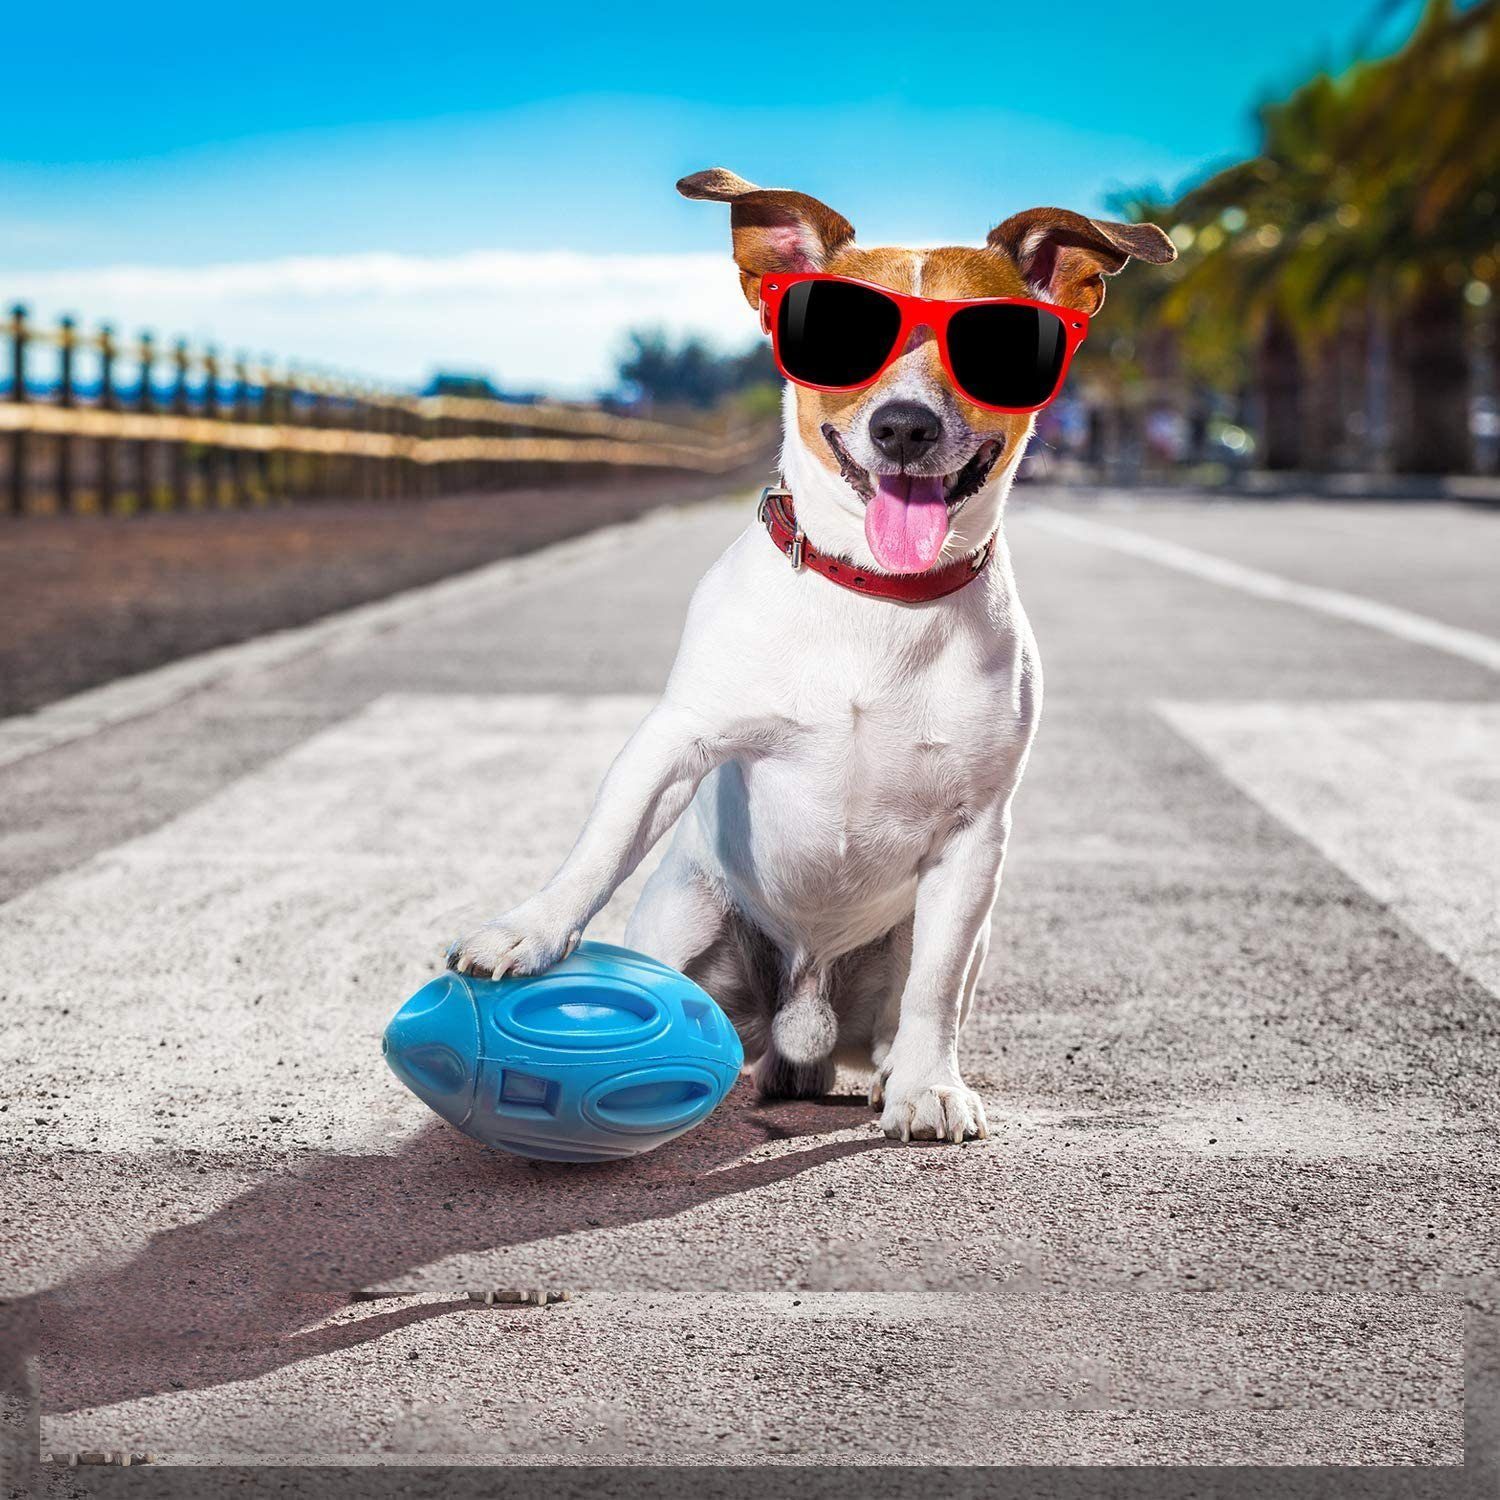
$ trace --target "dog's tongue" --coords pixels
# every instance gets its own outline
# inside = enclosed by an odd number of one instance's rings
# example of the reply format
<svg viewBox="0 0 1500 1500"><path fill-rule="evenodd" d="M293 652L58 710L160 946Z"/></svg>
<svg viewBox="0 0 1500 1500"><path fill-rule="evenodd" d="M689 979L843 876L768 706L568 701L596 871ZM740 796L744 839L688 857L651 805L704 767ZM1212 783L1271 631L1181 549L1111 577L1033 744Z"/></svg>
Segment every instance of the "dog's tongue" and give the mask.
<svg viewBox="0 0 1500 1500"><path fill-rule="evenodd" d="M931 567L939 555L948 530L948 515L941 476L917 477L896 474L878 476L878 489L865 508L865 534L873 555L882 568L893 573L919 573Z"/></svg>

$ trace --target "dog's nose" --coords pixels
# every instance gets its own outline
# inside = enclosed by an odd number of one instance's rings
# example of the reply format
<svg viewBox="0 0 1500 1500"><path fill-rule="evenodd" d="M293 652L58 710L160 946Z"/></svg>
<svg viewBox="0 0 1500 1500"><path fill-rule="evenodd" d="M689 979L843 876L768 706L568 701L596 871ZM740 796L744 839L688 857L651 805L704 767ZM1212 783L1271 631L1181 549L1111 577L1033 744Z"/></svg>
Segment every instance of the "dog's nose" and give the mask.
<svg viewBox="0 0 1500 1500"><path fill-rule="evenodd" d="M929 408L915 401L898 400L885 403L872 414L868 424L871 441L883 456L903 465L921 458L942 436L942 422L938 415Z"/></svg>

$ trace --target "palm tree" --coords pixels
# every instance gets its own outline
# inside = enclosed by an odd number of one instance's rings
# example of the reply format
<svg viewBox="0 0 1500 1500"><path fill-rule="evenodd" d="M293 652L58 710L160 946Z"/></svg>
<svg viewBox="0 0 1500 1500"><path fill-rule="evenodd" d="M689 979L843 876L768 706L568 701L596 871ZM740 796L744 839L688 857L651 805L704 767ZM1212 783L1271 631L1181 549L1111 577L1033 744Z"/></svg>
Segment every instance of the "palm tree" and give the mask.
<svg viewBox="0 0 1500 1500"><path fill-rule="evenodd" d="M1217 363L1249 372L1256 395L1265 461L1274 468L1346 458L1352 441L1376 442L1368 397L1378 353L1389 343L1394 363L1395 464L1406 471L1451 471L1469 466L1469 355L1463 296L1477 270L1493 280L1500 261L1495 215L1500 199L1500 134L1492 126L1493 101L1500 96L1500 0L1483 0L1461 9L1451 0L1426 0L1410 40L1390 57L1359 63L1337 77L1321 74L1260 114L1261 148L1254 157L1218 172L1171 203L1148 205L1167 219L1182 255L1153 306L1138 305L1177 328L1200 374ZM1121 205L1128 210L1148 207L1140 198Z"/></svg>

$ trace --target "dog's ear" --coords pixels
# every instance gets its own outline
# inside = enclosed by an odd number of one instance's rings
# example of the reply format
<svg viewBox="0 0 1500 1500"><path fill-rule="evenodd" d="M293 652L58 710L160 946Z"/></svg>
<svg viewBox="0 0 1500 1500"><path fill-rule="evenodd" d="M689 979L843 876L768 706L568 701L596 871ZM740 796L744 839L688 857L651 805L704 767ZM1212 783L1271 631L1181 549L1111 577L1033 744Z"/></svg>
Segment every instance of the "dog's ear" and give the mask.
<svg viewBox="0 0 1500 1500"><path fill-rule="evenodd" d="M815 198L792 190L762 189L723 168L714 168L680 179L676 189L686 198L730 203L734 258L739 268L743 290L752 307L759 307L759 278L769 273L825 269L829 256L854 239L854 230L847 220Z"/></svg>
<svg viewBox="0 0 1500 1500"><path fill-rule="evenodd" d="M1105 297L1104 276L1117 274L1132 257L1160 265L1175 260L1177 251L1164 231L1151 223L1128 224L1093 219L1059 208L1033 208L1009 218L989 232L986 243L1009 254L1029 285L1045 298L1090 314L1097 312Z"/></svg>

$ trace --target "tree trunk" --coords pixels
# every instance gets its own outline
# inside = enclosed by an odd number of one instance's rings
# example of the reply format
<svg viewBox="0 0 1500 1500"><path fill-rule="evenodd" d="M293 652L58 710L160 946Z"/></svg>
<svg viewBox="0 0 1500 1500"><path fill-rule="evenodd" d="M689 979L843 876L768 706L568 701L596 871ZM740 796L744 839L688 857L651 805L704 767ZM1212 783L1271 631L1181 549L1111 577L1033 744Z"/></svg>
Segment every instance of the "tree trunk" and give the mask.
<svg viewBox="0 0 1500 1500"><path fill-rule="evenodd" d="M1332 471L1338 467L1343 431L1343 415L1338 377L1340 360L1337 334L1319 336L1310 349L1307 358L1308 383L1303 409L1303 463L1306 468L1322 472Z"/></svg>
<svg viewBox="0 0 1500 1500"><path fill-rule="evenodd" d="M1395 350L1399 371L1396 467L1401 473L1438 474L1469 472L1473 464L1470 430L1470 371L1460 293L1437 274L1429 275L1399 314Z"/></svg>
<svg viewBox="0 0 1500 1500"><path fill-rule="evenodd" d="M1299 468L1302 462L1303 386L1301 357L1290 324L1278 313L1272 313L1264 326L1257 351L1256 365L1261 423L1261 467L1273 470L1287 470Z"/></svg>
<svg viewBox="0 0 1500 1500"><path fill-rule="evenodd" d="M1371 471L1379 466L1372 453L1368 422L1368 329L1365 311L1359 308L1348 311L1340 320L1334 353L1333 375L1338 424L1333 466L1340 470Z"/></svg>
<svg viewBox="0 0 1500 1500"><path fill-rule="evenodd" d="M1367 462L1360 467L1369 472L1390 472L1394 467L1395 450L1393 376L1394 363L1389 302L1384 289L1372 291L1366 307L1365 428Z"/></svg>

